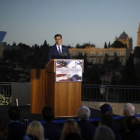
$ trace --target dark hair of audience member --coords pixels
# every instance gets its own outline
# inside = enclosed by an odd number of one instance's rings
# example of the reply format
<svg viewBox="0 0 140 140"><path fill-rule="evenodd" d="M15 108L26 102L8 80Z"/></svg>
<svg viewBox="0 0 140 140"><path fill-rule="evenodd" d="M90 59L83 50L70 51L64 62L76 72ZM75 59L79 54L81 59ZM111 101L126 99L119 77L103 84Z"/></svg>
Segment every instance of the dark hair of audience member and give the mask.
<svg viewBox="0 0 140 140"><path fill-rule="evenodd" d="M18 107L15 106L11 107L8 111L8 113L10 120L15 120L15 121L20 119L20 115L21 113Z"/></svg>
<svg viewBox="0 0 140 140"><path fill-rule="evenodd" d="M6 139L8 135L8 132L6 123L2 121L0 121L0 139Z"/></svg>
<svg viewBox="0 0 140 140"><path fill-rule="evenodd" d="M140 123L139 121L136 117L132 116L131 116L127 119L126 123L127 127L130 132L133 132L139 129L140 125Z"/></svg>
<svg viewBox="0 0 140 140"><path fill-rule="evenodd" d="M65 123L63 127L63 128L61 136L61 140L64 140L65 136L69 133L76 133L80 136L81 136L79 127L77 123L77 121L76 123L74 119L68 119Z"/></svg>
<svg viewBox="0 0 140 140"><path fill-rule="evenodd" d="M101 116L100 123L103 125L105 125L111 128L112 128L113 124L113 120L114 122L113 117L111 114L104 114Z"/></svg>
<svg viewBox="0 0 140 140"><path fill-rule="evenodd" d="M79 134L75 133L70 133L66 134L66 135L64 139L65 140L82 140L82 139Z"/></svg>
<svg viewBox="0 0 140 140"><path fill-rule="evenodd" d="M47 122L53 121L54 117L54 111L52 107L50 106L45 106L42 111L43 118L47 121L49 121Z"/></svg>

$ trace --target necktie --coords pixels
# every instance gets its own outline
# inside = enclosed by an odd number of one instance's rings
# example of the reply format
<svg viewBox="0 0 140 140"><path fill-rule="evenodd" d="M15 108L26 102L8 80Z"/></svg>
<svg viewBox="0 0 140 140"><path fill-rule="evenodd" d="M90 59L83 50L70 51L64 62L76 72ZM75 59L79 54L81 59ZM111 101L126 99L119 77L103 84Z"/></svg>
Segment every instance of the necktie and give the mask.
<svg viewBox="0 0 140 140"><path fill-rule="evenodd" d="M58 47L58 54L60 55L61 52L60 47L59 45Z"/></svg>

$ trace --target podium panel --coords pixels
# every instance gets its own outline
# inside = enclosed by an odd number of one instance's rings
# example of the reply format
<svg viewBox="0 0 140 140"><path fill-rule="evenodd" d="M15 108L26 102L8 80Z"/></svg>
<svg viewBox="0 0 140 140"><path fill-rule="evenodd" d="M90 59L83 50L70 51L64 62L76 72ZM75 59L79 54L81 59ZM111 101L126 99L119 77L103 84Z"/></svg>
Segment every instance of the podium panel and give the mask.
<svg viewBox="0 0 140 140"><path fill-rule="evenodd" d="M46 97L45 88L45 69L31 69L31 75L30 79L31 85L31 109L30 107L31 113L36 114L41 114L42 110L42 109L45 105L46 104L45 101L46 103L45 98L46 98L45 95Z"/></svg>
<svg viewBox="0 0 140 140"><path fill-rule="evenodd" d="M42 110L45 105L49 105L53 107L54 108L55 116L55 117L68 116L77 116L77 113L78 109L81 105L81 82L78 81L74 82L68 81L70 82L56 82L56 60L54 59L55 60L50 60L48 64L46 65L45 69L35 70L37 69L32 69L31 72L31 113L40 114L42 113ZM69 60L72 61L72 60L73 59Z"/></svg>

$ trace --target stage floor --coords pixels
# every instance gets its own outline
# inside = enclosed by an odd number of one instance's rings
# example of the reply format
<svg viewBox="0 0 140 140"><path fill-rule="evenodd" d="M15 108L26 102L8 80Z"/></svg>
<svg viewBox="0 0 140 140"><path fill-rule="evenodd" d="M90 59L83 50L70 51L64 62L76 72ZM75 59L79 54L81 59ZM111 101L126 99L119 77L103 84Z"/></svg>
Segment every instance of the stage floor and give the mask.
<svg viewBox="0 0 140 140"><path fill-rule="evenodd" d="M35 114L31 114L30 111L30 106L21 106L19 107L21 111L21 119L20 119L21 121L25 119L31 120L35 120L42 121L43 119L42 115ZM5 121L9 121L8 114L8 109L12 106L0 106L0 120ZM91 115L90 119L91 118L99 118L101 115L100 111L95 109L91 109L90 107ZM56 117L58 118L54 118L57 119L65 119L68 117ZM78 117L73 117L76 118Z"/></svg>

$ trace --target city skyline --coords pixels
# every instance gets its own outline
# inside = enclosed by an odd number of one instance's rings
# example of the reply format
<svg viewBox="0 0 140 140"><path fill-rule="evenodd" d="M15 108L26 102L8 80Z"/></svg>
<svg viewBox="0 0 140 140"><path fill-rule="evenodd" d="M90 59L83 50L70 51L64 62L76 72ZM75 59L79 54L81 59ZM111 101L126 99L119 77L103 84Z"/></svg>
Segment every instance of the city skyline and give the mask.
<svg viewBox="0 0 140 140"><path fill-rule="evenodd" d="M29 0L31 1L26 0L22 1L23 0L1 0L0 9L0 18L1 16L0 24L0 31L6 31L7 33L3 41L8 43L6 44L13 44L13 42L20 43L24 43L31 46L35 44L42 45L46 39L48 44L52 45L55 43L54 39L54 35L58 33L62 34L63 38L63 44L68 45L74 46L78 43L81 44L91 42L89 43L95 44L97 48L103 48L105 42L109 43L109 40L112 44L114 41L116 36L119 37L124 30L128 36L133 38L133 49L136 45L137 41L137 33L140 21L139 17L140 9L139 10L140 1L138 0L133 1L129 0L117 0L119 1L111 0L102 1L94 0L87 0L89 1L81 0L73 0L69 1L61 0L59 2L56 0L48 1L50 0L41 0L43 1L35 0Z"/></svg>

